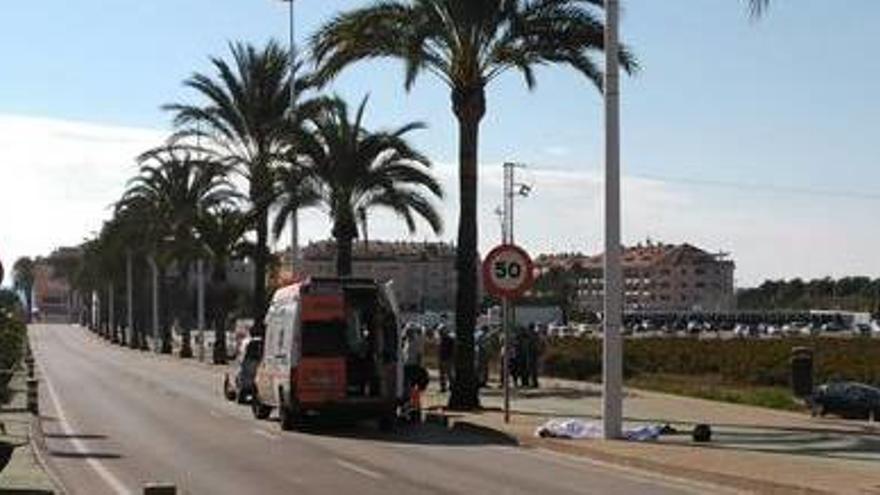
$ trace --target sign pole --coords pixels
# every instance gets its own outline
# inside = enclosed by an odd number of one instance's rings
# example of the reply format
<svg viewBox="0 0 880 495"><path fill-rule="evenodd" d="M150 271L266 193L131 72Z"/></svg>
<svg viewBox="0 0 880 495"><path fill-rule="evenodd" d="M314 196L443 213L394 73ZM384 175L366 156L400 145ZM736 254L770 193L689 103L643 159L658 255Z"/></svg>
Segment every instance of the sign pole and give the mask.
<svg viewBox="0 0 880 495"><path fill-rule="evenodd" d="M502 327L504 338L503 372L504 372L503 382L504 402L504 420L505 424L509 423L510 417L510 356L511 352L510 329L510 317L511 307L509 297L502 297ZM504 177L503 192L504 196L503 209L503 217L504 224L502 244L512 244L512 233L513 227L512 216L512 199L513 163L504 163Z"/></svg>
<svg viewBox="0 0 880 495"><path fill-rule="evenodd" d="M511 349L510 334L510 303L509 298L505 297L502 300L502 320L504 340L503 367L504 411L504 422L509 424L510 418L510 353Z"/></svg>

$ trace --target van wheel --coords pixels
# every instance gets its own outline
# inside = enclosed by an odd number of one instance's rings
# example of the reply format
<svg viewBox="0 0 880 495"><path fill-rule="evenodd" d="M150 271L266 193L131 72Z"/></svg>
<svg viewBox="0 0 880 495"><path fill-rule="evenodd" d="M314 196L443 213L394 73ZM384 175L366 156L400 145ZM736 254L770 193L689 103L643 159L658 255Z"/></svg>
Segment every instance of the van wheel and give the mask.
<svg viewBox="0 0 880 495"><path fill-rule="evenodd" d="M236 397L237 403L242 405L250 403L251 399L253 396L252 390L244 389L238 392Z"/></svg>
<svg viewBox="0 0 880 495"><path fill-rule="evenodd" d="M264 420L268 418L271 413L271 407L264 404L260 401L259 396L255 390L252 396L251 402L251 406L252 412L255 418L260 420Z"/></svg>
<svg viewBox="0 0 880 495"><path fill-rule="evenodd" d="M237 395L235 391L231 389L228 375L225 375L224 380L223 388L225 397L228 401L232 401L236 400Z"/></svg>
<svg viewBox="0 0 880 495"><path fill-rule="evenodd" d="M295 398L291 397L291 400L284 400L285 396L283 389L280 386L278 390L279 404L279 416L281 429L284 431L293 431L302 420L299 408L297 406Z"/></svg>

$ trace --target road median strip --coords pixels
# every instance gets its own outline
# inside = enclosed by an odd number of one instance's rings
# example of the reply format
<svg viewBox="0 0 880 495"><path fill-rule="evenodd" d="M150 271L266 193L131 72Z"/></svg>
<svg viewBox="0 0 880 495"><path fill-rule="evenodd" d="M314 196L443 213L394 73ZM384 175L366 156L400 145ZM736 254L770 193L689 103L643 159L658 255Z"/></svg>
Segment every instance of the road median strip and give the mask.
<svg viewBox="0 0 880 495"><path fill-rule="evenodd" d="M656 461L637 454L620 451L635 448L648 448L667 445L662 443L638 443L622 441L548 439L535 436L533 428L516 427L502 424L500 413L491 409L473 413L448 412L439 410L431 410L432 422L441 422L440 416L445 416L450 429L480 436L492 441L505 440L512 445L533 449L541 449L600 462L616 467L641 471L649 475L658 475L672 481L684 483L694 482L750 492L782 494L822 494L831 492L800 485L787 484L751 477L728 474L708 469Z"/></svg>

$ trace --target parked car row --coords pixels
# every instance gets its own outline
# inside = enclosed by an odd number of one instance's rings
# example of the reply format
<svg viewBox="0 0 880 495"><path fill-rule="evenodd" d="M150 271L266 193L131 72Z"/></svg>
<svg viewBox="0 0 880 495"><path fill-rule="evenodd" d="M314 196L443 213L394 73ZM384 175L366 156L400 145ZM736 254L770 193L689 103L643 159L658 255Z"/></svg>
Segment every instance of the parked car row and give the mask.
<svg viewBox="0 0 880 495"><path fill-rule="evenodd" d="M635 337L691 336L702 337L734 338L774 338L823 335L844 336L871 336L880 338L880 323L873 321L868 324L857 324L852 328L848 328L837 322L806 322L796 321L780 324L762 322L752 323L740 323L728 322L716 323L697 319L676 321L670 324L660 324L647 320L625 322L622 328L623 335ZM600 337L603 325L590 325L580 324L560 325L550 324L543 333L552 337Z"/></svg>

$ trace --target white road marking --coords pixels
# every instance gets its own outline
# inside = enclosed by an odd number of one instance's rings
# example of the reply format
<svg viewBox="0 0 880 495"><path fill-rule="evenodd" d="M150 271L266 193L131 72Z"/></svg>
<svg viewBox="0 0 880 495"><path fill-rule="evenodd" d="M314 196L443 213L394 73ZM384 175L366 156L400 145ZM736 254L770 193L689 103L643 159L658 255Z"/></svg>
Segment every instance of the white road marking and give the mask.
<svg viewBox="0 0 880 495"><path fill-rule="evenodd" d="M69 423L59 401L56 393L46 373L43 373L43 377L49 397L58 416L58 420L62 430L65 434L71 437L69 440L77 452L85 456L87 462L111 489L118 495L135 495L117 477L108 470L100 460L93 457L88 457L88 451L81 440L73 436L74 432Z"/></svg>
<svg viewBox="0 0 880 495"><path fill-rule="evenodd" d="M262 436L271 440L276 440L280 438L279 436L258 428L252 430L253 433Z"/></svg>
<svg viewBox="0 0 880 495"><path fill-rule="evenodd" d="M223 416L223 415L213 410L209 410L209 413L212 417L217 418L222 418Z"/></svg>
<svg viewBox="0 0 880 495"><path fill-rule="evenodd" d="M379 480L384 479L383 475L377 472L371 470L350 462L338 458L334 460L337 465L344 468L375 480Z"/></svg>
<svg viewBox="0 0 880 495"><path fill-rule="evenodd" d="M511 451L524 455L539 457L542 461L552 462L562 466L575 467L585 464L617 472L642 481L660 483L666 486L682 489L695 493L719 493L740 494L745 492L736 488L666 475L636 468L624 466L595 459L556 452L542 447L532 449L523 449L515 448Z"/></svg>

